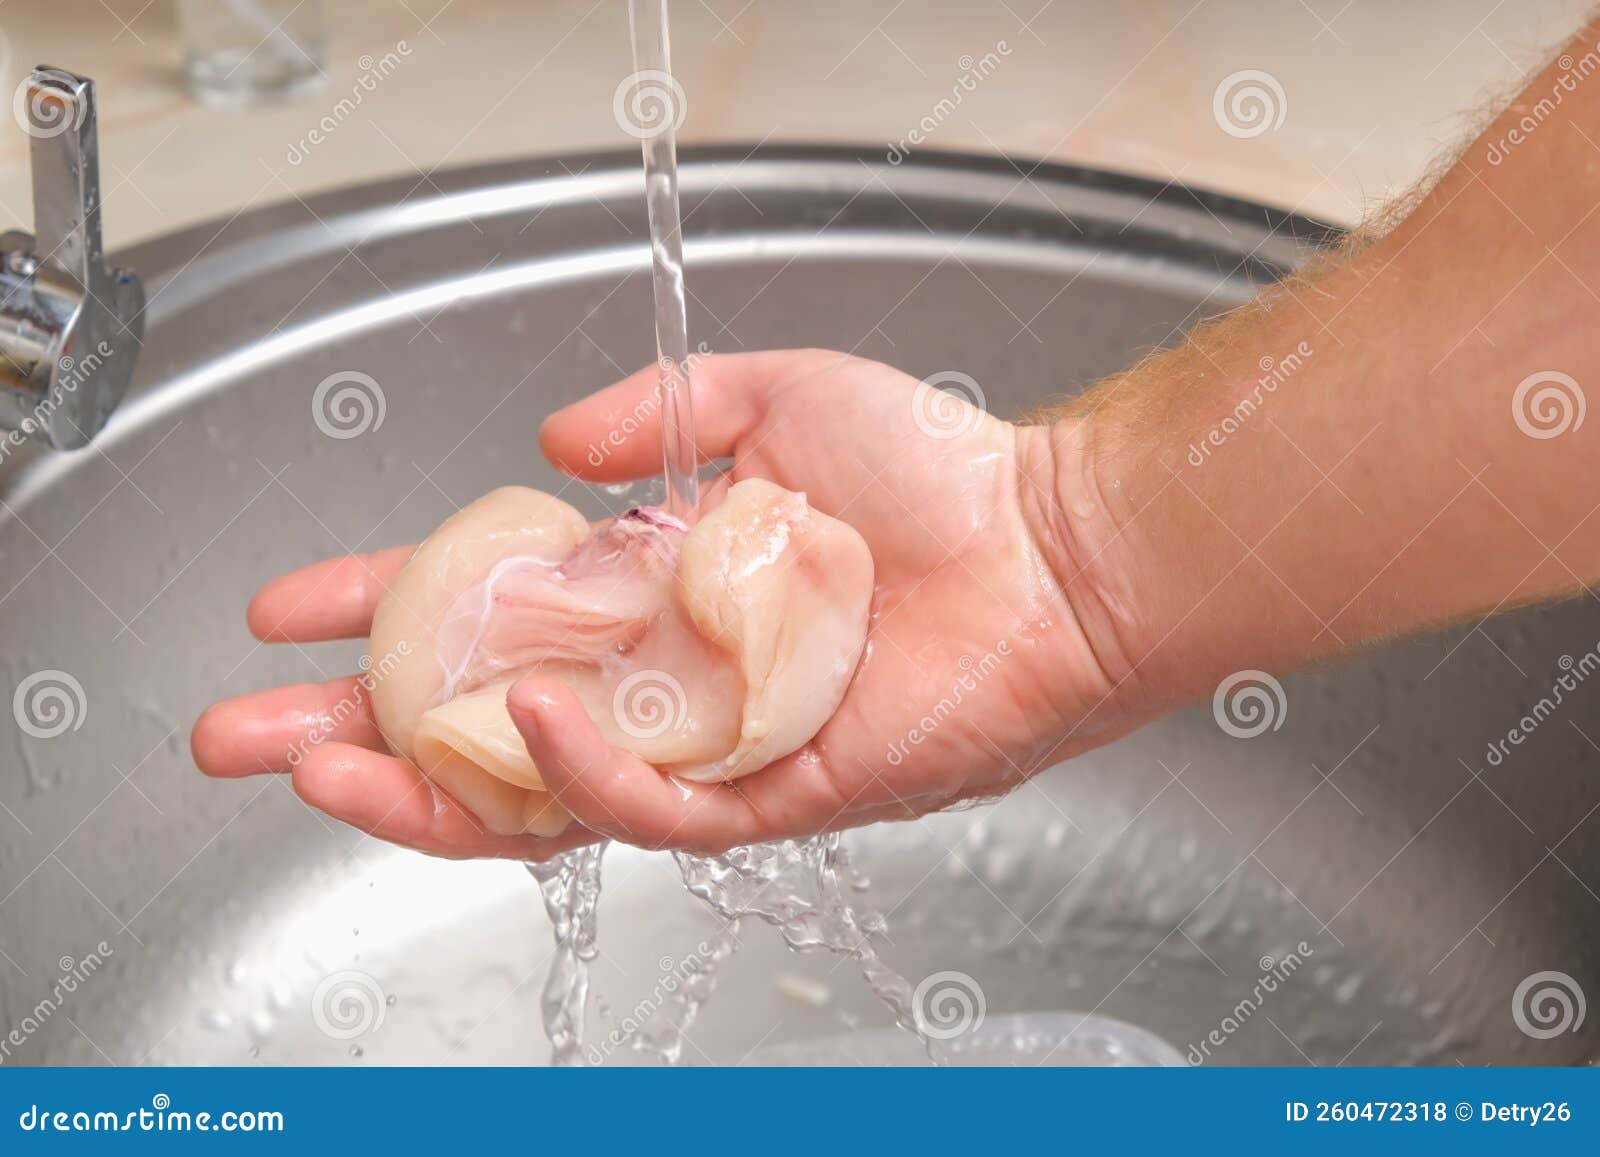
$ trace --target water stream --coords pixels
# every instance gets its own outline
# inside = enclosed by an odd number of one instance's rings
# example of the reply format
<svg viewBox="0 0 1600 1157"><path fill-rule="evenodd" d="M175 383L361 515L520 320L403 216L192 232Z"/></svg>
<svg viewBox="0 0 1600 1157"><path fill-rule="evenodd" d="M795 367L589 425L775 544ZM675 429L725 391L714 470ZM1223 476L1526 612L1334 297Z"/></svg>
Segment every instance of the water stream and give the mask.
<svg viewBox="0 0 1600 1157"><path fill-rule="evenodd" d="M940 1061L941 1055L919 1019L910 982L884 962L873 941L886 929L881 914L858 912L847 900L846 890L854 880L838 832L823 836L736 848L721 857L703 857L680 853L676 856L685 887L724 919L735 920L753 916L773 926L791 949L801 952L823 950L854 959L874 995L891 1011L897 1024L921 1040L931 1060Z"/></svg>
<svg viewBox="0 0 1600 1157"><path fill-rule="evenodd" d="M661 431L667 510L686 523L693 523L698 505L698 477L691 388L676 149L676 125L684 111L684 94L671 72L667 0L630 0L629 11L636 88L634 99L660 102L641 140L651 252L658 374L657 399L661 415Z"/></svg>
<svg viewBox="0 0 1600 1157"><path fill-rule="evenodd" d="M717 972L737 950L739 922L750 916L775 927L787 945L797 951L825 950L854 960L874 993L892 1011L896 1024L920 1038L932 1059L941 1059L919 1023L911 984L883 962L872 941L883 930L881 916L859 914L845 898L853 880L838 834L734 849L716 858L677 853L677 863L686 888L723 921L715 948L678 992L659 1023L634 1039L633 1048L674 1064L682 1059L687 1032L715 987ZM634 69L633 100L653 107L638 107L651 249L665 503L670 512L692 524L698 507L698 478L676 158L676 125L682 111L683 92L671 74L666 0L629 0ZM573 852L544 865L528 866L539 883L554 930L556 948L542 997L542 1013L555 1065L582 1064L589 963L594 957L602 846Z"/></svg>
<svg viewBox="0 0 1600 1157"><path fill-rule="evenodd" d="M606 845L601 843L564 854L544 863L529 863L527 868L538 884L553 930L555 946L541 997L541 1016L552 1047L552 1063L561 1067L581 1064L589 984L589 968L598 951L597 909L601 882L601 864Z"/></svg>

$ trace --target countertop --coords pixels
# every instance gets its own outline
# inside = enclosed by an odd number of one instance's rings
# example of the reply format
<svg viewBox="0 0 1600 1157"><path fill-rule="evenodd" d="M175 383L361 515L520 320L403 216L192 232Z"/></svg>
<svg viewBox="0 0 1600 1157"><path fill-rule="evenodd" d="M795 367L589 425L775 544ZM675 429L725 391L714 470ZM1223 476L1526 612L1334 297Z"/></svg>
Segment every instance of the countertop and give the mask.
<svg viewBox="0 0 1600 1157"><path fill-rule="evenodd" d="M807 0L679 0L673 5L675 70L689 97L684 142L843 141L892 145L923 125L927 147L972 149L1092 164L1234 192L1345 223L1415 180L1438 150L1461 138L1493 99L1510 93L1577 28L1591 0L1289 0L1271 5L1223 0ZM202 108L183 89L176 19L167 0L11 0L0 9L0 73L9 94L34 62L92 75L100 96L105 228L108 249L257 205L384 176L413 174L424 190L434 169L515 156L632 146L612 115L616 85L632 71L624 0L343 0L327 4L330 53L327 84L284 105L243 111ZM18 130L0 133L0 218L6 226L32 224L25 136ZM1217 107L1219 86L1242 73L1265 95L1270 123L1227 127Z"/></svg>

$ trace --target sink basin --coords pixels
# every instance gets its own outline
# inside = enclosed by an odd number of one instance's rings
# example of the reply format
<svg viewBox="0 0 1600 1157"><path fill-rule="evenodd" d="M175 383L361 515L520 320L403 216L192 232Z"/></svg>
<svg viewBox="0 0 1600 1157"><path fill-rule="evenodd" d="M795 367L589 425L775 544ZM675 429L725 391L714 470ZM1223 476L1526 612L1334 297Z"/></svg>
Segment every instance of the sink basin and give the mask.
<svg viewBox="0 0 1600 1157"><path fill-rule="evenodd" d="M269 575L332 554L414 541L469 499L504 483L562 488L534 445L541 417L653 357L641 180L632 154L507 164L349 190L242 214L118 254L149 286L148 334L129 399L93 447L65 455L13 449L0 468L0 602L12 712L0 743L0 1061L7 1063L541 1063L549 1056L537 1009L551 938L534 886L518 864L439 862L388 847L310 811L280 777L212 783L191 768L186 729L213 698L352 671L360 646L259 647L244 630L244 599ZM914 984L943 972L964 977L995 1024L1073 1016L1131 1025L1199 1064L1577 1063L1600 1056L1600 1016L1579 1013L1600 991L1600 681L1583 685L1500 760L1485 757L1600 635L1600 605L1584 598L1382 648L1285 679L1281 727L1247 738L1223 730L1205 703L1042 776L1002 803L849 834L845 843L867 882L860 901L887 915L886 958ZM716 351L817 344L887 360L919 376L957 370L979 382L990 410L1009 416L1098 378L1295 267L1331 235L1313 222L1228 198L1091 171L934 154L891 166L876 152L791 148L687 151L683 176L693 339ZM594 1061L650 1061L616 1037L666 1016L717 932L668 857L615 848L608 858L590 1019ZM768 928L750 925L684 1046L689 1064L805 1055L809 1044L889 1024L848 961L788 953ZM568 486L563 495L596 517L636 496Z"/></svg>

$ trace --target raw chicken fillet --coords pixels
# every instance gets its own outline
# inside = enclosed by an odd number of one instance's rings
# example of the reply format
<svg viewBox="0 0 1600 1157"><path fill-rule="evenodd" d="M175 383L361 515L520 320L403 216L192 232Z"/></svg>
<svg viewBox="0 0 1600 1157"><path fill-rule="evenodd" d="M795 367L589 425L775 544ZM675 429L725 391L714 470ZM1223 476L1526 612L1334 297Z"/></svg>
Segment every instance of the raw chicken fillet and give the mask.
<svg viewBox="0 0 1600 1157"><path fill-rule="evenodd" d="M456 513L419 547L378 604L370 639L374 713L388 742L498 834L555 834L570 818L545 787L505 707L506 690L521 676L536 671L570 687L608 741L676 777L705 782L731 780L760 769L807 744L837 708L863 649L874 576L870 552L852 527L809 508L804 497L762 480L739 481L692 529L658 508L637 509L592 527L572 506L537 490L509 487L492 492Z"/></svg>

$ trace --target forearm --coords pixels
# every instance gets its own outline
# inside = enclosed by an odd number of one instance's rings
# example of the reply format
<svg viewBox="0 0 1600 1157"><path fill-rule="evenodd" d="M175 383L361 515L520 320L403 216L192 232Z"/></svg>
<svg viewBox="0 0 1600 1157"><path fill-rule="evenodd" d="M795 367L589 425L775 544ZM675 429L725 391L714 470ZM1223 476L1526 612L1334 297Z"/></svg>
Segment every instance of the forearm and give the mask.
<svg viewBox="0 0 1600 1157"><path fill-rule="evenodd" d="M1049 435L1061 482L1060 506L1091 490L1101 514L1080 520L1059 517L1062 564L1090 620L1097 618L1109 675L1169 700L1207 693L1222 676L1244 667L1283 669L1380 637L1561 594L1600 575L1600 420L1580 423L1583 385L1600 381L1600 59L1592 28L1484 133L1400 226L1350 259L1197 332L1186 345L1096 389L1058 421ZM1536 127L1507 149L1513 128L1546 96ZM1569 409L1535 404L1548 385ZM1553 371L1569 376L1579 388L1538 380ZM1598 71L1577 80L1584 59Z"/></svg>

